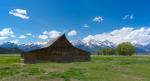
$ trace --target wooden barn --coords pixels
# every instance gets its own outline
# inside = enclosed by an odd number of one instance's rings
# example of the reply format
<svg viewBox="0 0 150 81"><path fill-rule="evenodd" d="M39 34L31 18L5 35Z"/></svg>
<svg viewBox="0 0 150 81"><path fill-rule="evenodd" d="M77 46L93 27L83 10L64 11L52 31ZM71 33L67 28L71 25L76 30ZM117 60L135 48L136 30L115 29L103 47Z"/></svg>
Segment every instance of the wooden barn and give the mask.
<svg viewBox="0 0 150 81"><path fill-rule="evenodd" d="M40 49L34 50L27 52L22 53L22 56L24 60L24 63L31 63L46 62L50 61L53 62L75 62L86 61L90 61L90 53L86 51L79 49L73 46L67 39L64 33L63 35L62 35L57 38L53 40L48 42L44 47Z"/></svg>

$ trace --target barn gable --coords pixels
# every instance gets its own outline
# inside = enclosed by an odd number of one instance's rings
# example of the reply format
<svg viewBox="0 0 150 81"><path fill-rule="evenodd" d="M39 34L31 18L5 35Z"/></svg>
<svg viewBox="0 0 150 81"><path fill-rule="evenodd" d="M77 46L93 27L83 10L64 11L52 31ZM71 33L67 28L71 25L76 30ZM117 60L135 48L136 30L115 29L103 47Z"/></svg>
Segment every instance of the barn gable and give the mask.
<svg viewBox="0 0 150 81"><path fill-rule="evenodd" d="M62 35L58 37L53 40L49 41L44 47L73 47L73 46L67 39L65 35L66 34L62 34Z"/></svg>

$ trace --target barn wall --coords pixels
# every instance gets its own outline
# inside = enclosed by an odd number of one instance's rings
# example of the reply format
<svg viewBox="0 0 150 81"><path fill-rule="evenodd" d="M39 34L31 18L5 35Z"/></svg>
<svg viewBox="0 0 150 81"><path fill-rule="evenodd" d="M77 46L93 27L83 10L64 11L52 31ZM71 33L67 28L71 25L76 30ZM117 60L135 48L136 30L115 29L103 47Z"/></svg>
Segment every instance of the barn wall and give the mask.
<svg viewBox="0 0 150 81"><path fill-rule="evenodd" d="M69 48L65 47L67 48L48 48L43 50L30 53L25 54L25 61L26 61L30 62L31 60L31 64L33 62L37 63L36 62L44 61L59 62L68 62L83 61L89 61L90 59L90 54L87 52L82 51L76 48Z"/></svg>
<svg viewBox="0 0 150 81"><path fill-rule="evenodd" d="M37 55L35 55L32 53L27 53L29 54L25 54L24 57L24 63L36 63L37 59L38 60L36 56Z"/></svg>

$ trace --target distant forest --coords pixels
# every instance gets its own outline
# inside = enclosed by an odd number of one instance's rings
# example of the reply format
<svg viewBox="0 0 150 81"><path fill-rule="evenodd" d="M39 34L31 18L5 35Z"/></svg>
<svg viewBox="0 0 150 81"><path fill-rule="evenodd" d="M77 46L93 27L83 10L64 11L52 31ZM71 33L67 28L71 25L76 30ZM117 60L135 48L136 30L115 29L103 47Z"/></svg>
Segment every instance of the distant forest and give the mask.
<svg viewBox="0 0 150 81"><path fill-rule="evenodd" d="M0 47L0 54L10 54L21 53L21 50L17 48L4 48Z"/></svg>

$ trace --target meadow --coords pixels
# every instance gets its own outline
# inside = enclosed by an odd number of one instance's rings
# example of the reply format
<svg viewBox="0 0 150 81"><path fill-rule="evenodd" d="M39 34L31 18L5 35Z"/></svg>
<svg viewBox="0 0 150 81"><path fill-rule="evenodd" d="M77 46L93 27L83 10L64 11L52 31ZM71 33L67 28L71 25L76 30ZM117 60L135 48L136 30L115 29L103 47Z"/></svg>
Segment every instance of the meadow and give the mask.
<svg viewBox="0 0 150 81"><path fill-rule="evenodd" d="M89 62L83 62L65 63L54 63L50 62L46 63L30 64L25 64L21 63L20 59L21 59L19 55L18 54L12 55L7 55L1 54L0 57L0 81L150 81L150 57L148 56L98 56L94 55L90 57L92 57L92 60Z"/></svg>

